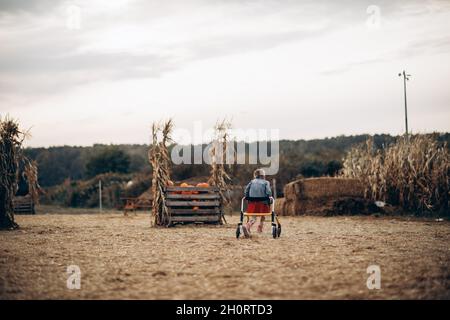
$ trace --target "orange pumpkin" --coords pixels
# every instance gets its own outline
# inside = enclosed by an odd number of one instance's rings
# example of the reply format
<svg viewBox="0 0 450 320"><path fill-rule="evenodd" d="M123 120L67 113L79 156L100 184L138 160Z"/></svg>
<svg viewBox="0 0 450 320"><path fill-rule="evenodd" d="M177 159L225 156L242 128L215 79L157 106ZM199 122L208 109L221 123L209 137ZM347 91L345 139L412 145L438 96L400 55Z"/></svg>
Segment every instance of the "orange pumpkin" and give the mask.
<svg viewBox="0 0 450 320"><path fill-rule="evenodd" d="M204 182L203 183L199 183L195 186L205 188L209 187L209 184Z"/></svg>
<svg viewBox="0 0 450 320"><path fill-rule="evenodd" d="M167 186L170 187L170 186L174 186L174 185L173 181L169 180L167 182ZM168 193L172 194L178 194L178 192L174 191Z"/></svg>
<svg viewBox="0 0 450 320"><path fill-rule="evenodd" d="M186 183L183 183L179 186L184 187L193 187L193 186ZM193 191L182 191L182 194L193 194Z"/></svg>

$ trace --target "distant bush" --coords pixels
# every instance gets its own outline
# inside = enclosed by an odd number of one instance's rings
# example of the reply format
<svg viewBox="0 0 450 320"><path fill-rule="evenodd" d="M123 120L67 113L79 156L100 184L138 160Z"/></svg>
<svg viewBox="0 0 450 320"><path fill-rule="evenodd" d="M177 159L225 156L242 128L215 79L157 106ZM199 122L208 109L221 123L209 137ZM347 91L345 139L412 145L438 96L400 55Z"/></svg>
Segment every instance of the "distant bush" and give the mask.
<svg viewBox="0 0 450 320"><path fill-rule="evenodd" d="M86 170L88 177L92 177L104 173L128 173L130 165L130 157L125 152L121 150L116 147L109 147L98 154L92 157L88 162L86 166Z"/></svg>
<svg viewBox="0 0 450 320"><path fill-rule="evenodd" d="M122 192L123 196L126 197L138 197L146 191L151 187L151 175L141 174L136 176L130 181Z"/></svg>
<svg viewBox="0 0 450 320"><path fill-rule="evenodd" d="M300 172L301 176L309 178L310 177L333 176L337 175L342 168L342 162L338 160L332 160L328 162L317 161L313 161L304 163L300 168Z"/></svg>
<svg viewBox="0 0 450 320"><path fill-rule="evenodd" d="M45 194L41 198L41 203L46 204L56 204L71 207L86 207L91 208L99 206L99 180L102 180L102 203L104 207L111 208L120 207L123 201L120 198L125 195L125 191L127 184L131 179L131 176L127 174L108 173L98 175L91 179L82 181L78 181L66 180L63 184L53 187L47 189Z"/></svg>

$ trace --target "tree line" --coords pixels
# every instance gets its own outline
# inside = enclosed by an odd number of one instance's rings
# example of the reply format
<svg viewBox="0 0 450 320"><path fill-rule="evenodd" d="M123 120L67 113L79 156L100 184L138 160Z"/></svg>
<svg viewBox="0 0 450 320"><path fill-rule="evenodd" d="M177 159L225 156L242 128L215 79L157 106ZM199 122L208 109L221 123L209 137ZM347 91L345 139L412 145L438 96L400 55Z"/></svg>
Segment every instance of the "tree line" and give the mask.
<svg viewBox="0 0 450 320"><path fill-rule="evenodd" d="M88 147L68 146L41 148L25 148L25 153L28 158L36 161L39 169L39 184L45 188L62 184L67 180L74 181L90 179L100 174L113 173L128 175L150 175L151 167L148 161L148 145L110 145L97 144ZM280 188L286 183L298 177L334 176L341 170L343 158L348 150L353 146L367 140L368 135L356 135L352 136L340 136L331 138L308 140L283 140L279 141L280 159L280 170L274 177L279 183ZM171 178L175 181L180 181L195 176L208 176L210 168L208 164L194 165L173 165ZM253 171L258 165L240 165L231 165L230 172L234 184L245 184L251 177ZM378 149L395 141L395 136L382 134L373 136L374 144ZM439 139L448 142L450 138L450 133L440 134Z"/></svg>

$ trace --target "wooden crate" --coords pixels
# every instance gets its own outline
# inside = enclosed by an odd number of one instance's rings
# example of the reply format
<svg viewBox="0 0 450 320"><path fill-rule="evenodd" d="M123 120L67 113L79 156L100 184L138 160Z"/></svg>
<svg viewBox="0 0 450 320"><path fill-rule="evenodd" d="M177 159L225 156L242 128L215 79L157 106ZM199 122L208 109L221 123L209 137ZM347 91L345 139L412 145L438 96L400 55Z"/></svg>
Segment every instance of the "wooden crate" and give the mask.
<svg viewBox="0 0 450 320"><path fill-rule="evenodd" d="M13 208L14 214L35 214L34 202L33 202L31 197L29 196L15 196L13 200Z"/></svg>
<svg viewBox="0 0 450 320"><path fill-rule="evenodd" d="M169 225L180 223L202 223L221 224L223 212L221 199L219 193L219 189L216 187L186 187L170 186L165 188L165 204L168 209L169 217Z"/></svg>

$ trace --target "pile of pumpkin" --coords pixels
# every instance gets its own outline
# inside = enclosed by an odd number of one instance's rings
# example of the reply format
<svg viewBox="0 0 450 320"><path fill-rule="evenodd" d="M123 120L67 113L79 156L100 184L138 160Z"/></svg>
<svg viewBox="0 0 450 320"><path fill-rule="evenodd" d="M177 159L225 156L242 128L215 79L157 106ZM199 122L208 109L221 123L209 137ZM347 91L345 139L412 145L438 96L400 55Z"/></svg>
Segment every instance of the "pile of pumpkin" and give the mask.
<svg viewBox="0 0 450 320"><path fill-rule="evenodd" d="M180 187L185 188L193 187L206 188L211 186L207 183L203 182L197 184L196 186L188 184L189 183L184 182L180 184ZM184 194L186 195L197 194L201 193L201 191L175 191L174 194ZM174 186L174 184L172 181L168 181L168 185L170 186ZM192 208L193 210L197 210L200 208L196 206ZM194 202L198 201L193 199L192 201Z"/></svg>

